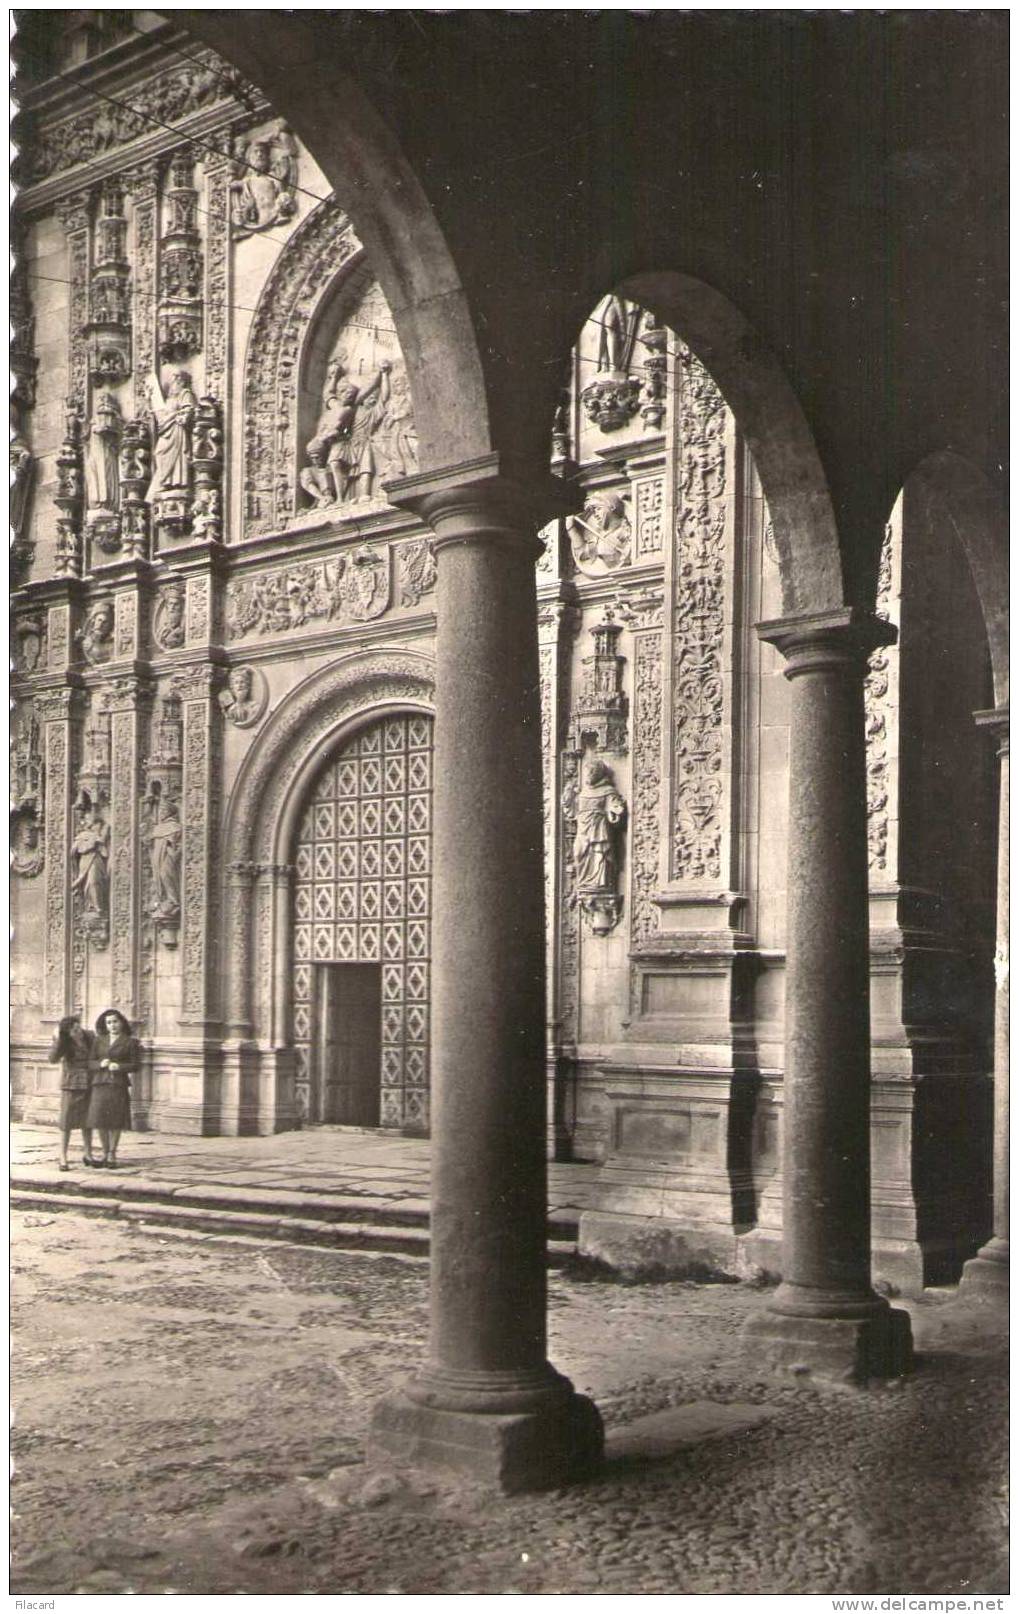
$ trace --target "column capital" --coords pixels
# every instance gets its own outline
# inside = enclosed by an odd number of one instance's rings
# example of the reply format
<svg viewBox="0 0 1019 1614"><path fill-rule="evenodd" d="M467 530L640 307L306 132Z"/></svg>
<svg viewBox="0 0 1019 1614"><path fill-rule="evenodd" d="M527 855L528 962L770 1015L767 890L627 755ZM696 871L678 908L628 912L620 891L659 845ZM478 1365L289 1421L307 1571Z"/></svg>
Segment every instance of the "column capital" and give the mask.
<svg viewBox="0 0 1019 1614"><path fill-rule="evenodd" d="M1006 704L995 709L975 711L973 715L976 725L989 731L997 740L999 755L1009 755L1009 706Z"/></svg>
<svg viewBox="0 0 1019 1614"><path fill-rule="evenodd" d="M447 544L490 542L532 547L535 557L540 551L534 532L556 517L580 508L581 499L576 487L546 472L540 472L510 455L497 452L444 468L423 472L386 485L386 496L394 505L414 511L430 524L435 532L437 549Z"/></svg>
<svg viewBox="0 0 1019 1614"><path fill-rule="evenodd" d="M792 678L802 673L840 667L857 666L862 671L870 654L879 646L895 644L898 630L885 618L851 605L817 613L804 613L758 623L755 628L760 639L775 645L786 659L785 677Z"/></svg>

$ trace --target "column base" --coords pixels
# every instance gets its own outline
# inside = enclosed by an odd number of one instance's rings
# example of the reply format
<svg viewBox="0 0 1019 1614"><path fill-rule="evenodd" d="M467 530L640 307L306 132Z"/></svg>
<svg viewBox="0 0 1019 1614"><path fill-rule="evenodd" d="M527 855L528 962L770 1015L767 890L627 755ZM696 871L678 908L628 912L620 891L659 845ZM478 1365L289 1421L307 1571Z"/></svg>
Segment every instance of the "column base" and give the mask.
<svg viewBox="0 0 1019 1614"><path fill-rule="evenodd" d="M821 1318L783 1314L769 1309L749 1320L742 1332L754 1351L754 1357L781 1374L807 1378L812 1377L844 1383L865 1384L868 1380L899 1377L913 1369L913 1357L910 1318L906 1312L888 1307L864 1318Z"/></svg>
<svg viewBox="0 0 1019 1614"><path fill-rule="evenodd" d="M1007 1308L1009 1301L1009 1245L1007 1240L994 1237L974 1257L965 1263L959 1286L959 1294L961 1298L991 1301Z"/></svg>
<svg viewBox="0 0 1019 1614"><path fill-rule="evenodd" d="M469 1476L480 1485L506 1493L546 1489L593 1475L600 1468L603 1454L603 1425L594 1402L572 1391L552 1406L512 1413L471 1412L424 1405L400 1390L382 1401L374 1408L369 1439L369 1456L384 1456L415 1467L451 1470Z"/></svg>

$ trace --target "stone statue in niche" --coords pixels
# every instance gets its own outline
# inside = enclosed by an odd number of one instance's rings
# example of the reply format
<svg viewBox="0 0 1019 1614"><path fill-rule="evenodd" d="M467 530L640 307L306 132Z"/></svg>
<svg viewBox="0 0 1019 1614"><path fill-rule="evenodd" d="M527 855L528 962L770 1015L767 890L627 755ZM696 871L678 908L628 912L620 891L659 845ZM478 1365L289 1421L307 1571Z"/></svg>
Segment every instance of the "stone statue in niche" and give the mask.
<svg viewBox="0 0 1019 1614"><path fill-rule="evenodd" d="M84 822L72 842L71 849L73 872L72 891L80 900L80 915L84 931L100 946L108 941L109 909L109 865L110 831L97 801L83 807Z"/></svg>
<svg viewBox="0 0 1019 1614"><path fill-rule="evenodd" d="M604 432L619 430L628 423L638 411L641 388L640 378L630 375L640 309L614 294L606 298L594 316L599 332L596 377L580 392L581 401L590 419Z"/></svg>
<svg viewBox="0 0 1019 1614"><path fill-rule="evenodd" d="M254 726L264 714L268 700L268 688L264 675L259 669L244 665L230 668L227 686L218 696L220 706L227 720L237 727L246 728Z"/></svg>
<svg viewBox="0 0 1019 1614"><path fill-rule="evenodd" d="M590 920L594 934L607 934L618 921L622 903L617 891L620 858L619 843L626 817L626 804L616 785L612 770L599 757L590 757L583 766L580 785L569 786L563 802L564 815L575 824L572 849L578 899Z"/></svg>
<svg viewBox="0 0 1019 1614"><path fill-rule="evenodd" d="M603 576L623 565L630 557L632 531L624 497L611 493L601 493L589 497L582 515L570 518L569 526L572 552L578 569L587 576Z"/></svg>
<svg viewBox="0 0 1019 1614"><path fill-rule="evenodd" d="M102 392L97 399L90 427L85 463L86 498L89 512L114 513L119 507L119 452L123 423L120 407L115 395L110 392Z"/></svg>
<svg viewBox="0 0 1019 1614"><path fill-rule="evenodd" d="M157 375L152 375L149 394L154 426L154 440L152 456L152 478L145 497L151 503L167 495L176 496L186 495L190 486L192 462L191 431L198 400L191 386L191 378L188 372L180 370L173 372L167 395L163 394Z"/></svg>
<svg viewBox="0 0 1019 1614"><path fill-rule="evenodd" d="M44 769L39 721L33 708L27 706L15 730L11 758L11 819L10 823L11 865L13 873L22 877L35 877L43 867L42 817L44 794Z"/></svg>
<svg viewBox="0 0 1019 1614"><path fill-rule="evenodd" d="M10 490L10 524L16 537L20 537L25 525L28 501L34 467L34 457L28 444L22 436L15 434L11 439L9 452L11 481Z"/></svg>
<svg viewBox="0 0 1019 1614"><path fill-rule="evenodd" d="M98 665L110 659L113 647L114 613L112 602L108 600L99 600L92 605L81 628L76 635L83 657L89 665Z"/></svg>
<svg viewBox="0 0 1019 1614"><path fill-rule="evenodd" d="M185 588L182 581L174 580L161 591L153 614L153 637L159 649L168 650L180 648L185 642Z"/></svg>
<svg viewBox="0 0 1019 1614"><path fill-rule="evenodd" d="M296 211L297 159L296 140L285 122L278 119L266 133L240 137L235 148L234 178L231 184L231 221L234 231L245 236L291 218Z"/></svg>
<svg viewBox="0 0 1019 1614"><path fill-rule="evenodd" d="M18 673L30 675L38 669L42 657L43 639L43 626L41 617L32 615L17 618L14 627L15 648L14 652L15 668Z"/></svg>
<svg viewBox="0 0 1019 1614"><path fill-rule="evenodd" d="M152 822L143 837L149 849L153 886L151 915L159 925L174 925L180 918L181 892L182 830L177 801L172 796L165 799L157 798L152 806Z"/></svg>

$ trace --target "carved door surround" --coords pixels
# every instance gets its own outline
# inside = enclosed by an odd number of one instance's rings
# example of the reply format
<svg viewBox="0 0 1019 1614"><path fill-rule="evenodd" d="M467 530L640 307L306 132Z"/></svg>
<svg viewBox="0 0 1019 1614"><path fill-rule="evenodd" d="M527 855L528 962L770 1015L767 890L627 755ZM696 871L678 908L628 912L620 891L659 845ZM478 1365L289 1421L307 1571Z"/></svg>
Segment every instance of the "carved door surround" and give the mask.
<svg viewBox="0 0 1019 1614"><path fill-rule="evenodd" d="M419 650L395 649L364 650L344 657L310 675L278 704L262 727L243 764L227 810L223 843L225 1000L221 1007L227 1041L224 1050L226 1104L236 1103L246 1113L221 1116L222 1130L268 1132L296 1123L290 996L292 936L290 918L291 851L310 784L326 756L362 727L387 715L434 714L434 662Z"/></svg>

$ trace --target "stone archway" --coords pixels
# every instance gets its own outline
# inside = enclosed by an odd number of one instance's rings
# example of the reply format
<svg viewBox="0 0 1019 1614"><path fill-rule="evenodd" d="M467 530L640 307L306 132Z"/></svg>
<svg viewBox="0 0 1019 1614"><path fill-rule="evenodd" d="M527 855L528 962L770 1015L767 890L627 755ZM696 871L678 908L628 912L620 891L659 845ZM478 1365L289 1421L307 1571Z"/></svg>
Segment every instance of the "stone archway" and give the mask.
<svg viewBox="0 0 1019 1614"><path fill-rule="evenodd" d="M232 794L225 825L224 920L225 1032L221 1125L224 1131L275 1131L297 1123L291 1038L291 959L290 906L293 871L289 857L308 786L329 750L366 723L394 712L434 713L434 672L432 660L422 652L394 649L353 653L315 672L280 703L246 758Z"/></svg>
<svg viewBox="0 0 1019 1614"><path fill-rule="evenodd" d="M788 614L828 611L848 603L836 518L825 473L808 421L781 366L739 310L726 296L691 275L670 271L649 271L627 278L617 290L652 311L660 323L673 329L707 369L732 411L750 449L767 501L781 574L784 610Z"/></svg>

